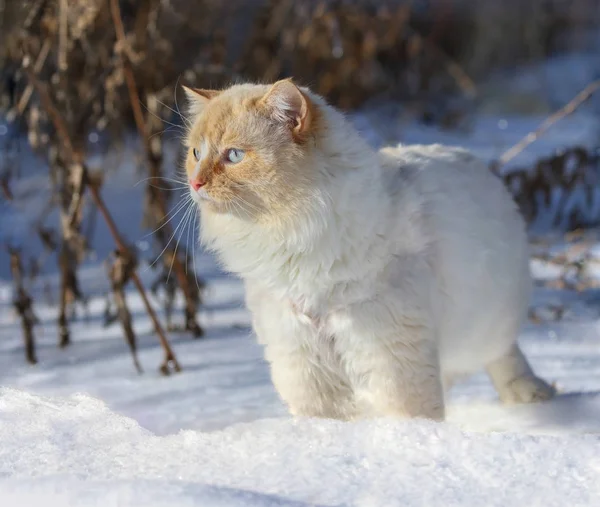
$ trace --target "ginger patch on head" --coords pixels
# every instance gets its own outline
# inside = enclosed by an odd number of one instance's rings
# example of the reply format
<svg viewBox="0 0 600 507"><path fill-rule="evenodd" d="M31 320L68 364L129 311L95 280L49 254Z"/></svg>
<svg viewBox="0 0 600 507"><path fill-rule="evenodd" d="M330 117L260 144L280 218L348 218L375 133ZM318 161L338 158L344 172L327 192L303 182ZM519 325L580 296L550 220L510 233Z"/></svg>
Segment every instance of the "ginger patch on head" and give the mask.
<svg viewBox="0 0 600 507"><path fill-rule="evenodd" d="M271 85L242 84L220 91L184 87L188 102L188 119L191 125L186 140L187 152L185 167L192 195L209 202L214 210L234 213L243 212L249 215L259 215L281 209L286 199L291 200L310 184L311 175L304 162L310 154L311 145L305 141L314 135L319 111L309 94L299 88L290 80L283 80Z"/></svg>

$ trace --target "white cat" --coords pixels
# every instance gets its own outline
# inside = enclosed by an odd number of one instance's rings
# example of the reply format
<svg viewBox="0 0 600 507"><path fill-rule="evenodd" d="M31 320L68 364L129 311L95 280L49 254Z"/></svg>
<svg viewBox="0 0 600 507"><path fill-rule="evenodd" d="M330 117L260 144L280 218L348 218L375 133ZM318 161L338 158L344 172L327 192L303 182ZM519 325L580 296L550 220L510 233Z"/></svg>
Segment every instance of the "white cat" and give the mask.
<svg viewBox="0 0 600 507"><path fill-rule="evenodd" d="M215 251L226 268L244 279L255 332L265 348L275 386L292 414L345 419L373 416L415 417L422 416L440 420L444 418L444 391L455 378L485 368L504 402L531 402L550 398L555 390L535 376L515 341L527 311L530 289L528 246L523 222L506 188L484 165L464 150L440 146L402 146L373 151L341 114L313 93L286 80L271 85L237 85L222 91L187 89L193 123L187 140L188 154L186 165L191 194L201 208L201 235L204 245Z"/></svg>

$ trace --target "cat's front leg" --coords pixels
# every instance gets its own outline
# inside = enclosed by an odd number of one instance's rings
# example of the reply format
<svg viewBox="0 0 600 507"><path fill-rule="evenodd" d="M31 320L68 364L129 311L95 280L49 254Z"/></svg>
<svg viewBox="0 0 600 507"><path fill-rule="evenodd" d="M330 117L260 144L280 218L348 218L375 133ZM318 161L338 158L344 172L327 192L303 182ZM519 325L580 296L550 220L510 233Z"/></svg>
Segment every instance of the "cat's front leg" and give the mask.
<svg viewBox="0 0 600 507"><path fill-rule="evenodd" d="M405 418L424 417L436 420L444 420L444 400L433 322L421 308L398 308L395 303L384 300L374 300L350 306L331 315L330 323L335 337L336 348L342 356L354 392L357 408L362 416L388 416Z"/></svg>
<svg viewBox="0 0 600 507"><path fill-rule="evenodd" d="M346 420L352 418L355 412L351 388L335 370L330 369L324 360L310 348L300 347L296 348L284 347L280 345L268 345L266 349L266 357L270 364L272 380L279 394L288 407L291 414L296 416L329 418Z"/></svg>
<svg viewBox="0 0 600 507"><path fill-rule="evenodd" d="M332 343L321 339L318 330L307 316L299 315L297 309L291 302L272 297L268 292L254 286L247 286L247 304L253 315L253 327L259 342L265 346L265 358L269 362L273 384L292 415L300 416L345 419L353 418L354 408L352 391L347 380L343 375L339 359L333 351Z"/></svg>

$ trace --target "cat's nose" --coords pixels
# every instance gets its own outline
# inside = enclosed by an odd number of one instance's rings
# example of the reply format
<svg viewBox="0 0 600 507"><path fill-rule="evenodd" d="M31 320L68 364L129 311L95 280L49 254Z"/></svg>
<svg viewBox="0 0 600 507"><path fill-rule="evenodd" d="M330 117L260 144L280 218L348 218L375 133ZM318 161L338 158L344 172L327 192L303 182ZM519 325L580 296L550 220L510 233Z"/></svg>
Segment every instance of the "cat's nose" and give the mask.
<svg viewBox="0 0 600 507"><path fill-rule="evenodd" d="M195 190L193 191L197 191L206 184L206 180L204 179L199 178L197 179L191 179L189 180L190 186Z"/></svg>

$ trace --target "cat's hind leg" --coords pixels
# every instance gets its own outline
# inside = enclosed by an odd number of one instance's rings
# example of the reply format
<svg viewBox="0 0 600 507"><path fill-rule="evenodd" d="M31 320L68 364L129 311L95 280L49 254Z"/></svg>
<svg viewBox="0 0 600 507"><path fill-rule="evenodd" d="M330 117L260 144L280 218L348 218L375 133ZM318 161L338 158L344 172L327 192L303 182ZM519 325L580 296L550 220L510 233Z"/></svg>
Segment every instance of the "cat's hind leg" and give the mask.
<svg viewBox="0 0 600 507"><path fill-rule="evenodd" d="M360 417L386 417L407 418L422 417L437 420L444 420L444 401L440 369L437 354L437 346L425 319L416 312L412 314L404 314L387 301L383 302L372 300L336 312L330 320L335 329L335 343L342 356L355 395L357 411Z"/></svg>
<svg viewBox="0 0 600 507"><path fill-rule="evenodd" d="M505 355L486 365L486 369L499 396L501 401L506 404L529 403L544 401L553 397L555 393L555 388L536 376L516 342Z"/></svg>

